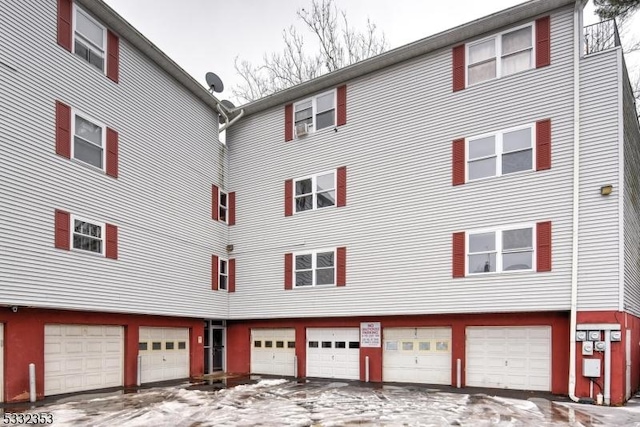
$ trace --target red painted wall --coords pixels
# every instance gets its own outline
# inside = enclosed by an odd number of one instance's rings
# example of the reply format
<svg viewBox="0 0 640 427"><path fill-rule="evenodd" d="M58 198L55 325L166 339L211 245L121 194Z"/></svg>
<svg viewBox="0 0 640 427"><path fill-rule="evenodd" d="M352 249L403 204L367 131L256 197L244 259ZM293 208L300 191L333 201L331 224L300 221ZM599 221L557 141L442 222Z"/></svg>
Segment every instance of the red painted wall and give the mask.
<svg viewBox="0 0 640 427"><path fill-rule="evenodd" d="M250 328L296 328L296 353L298 360L298 377L306 376L306 328L359 327L361 322L380 322L383 329L387 327L431 327L446 326L452 328L452 370L451 385L456 386L457 371L456 360L461 358L462 368L461 382L464 387L465 351L465 327L470 326L520 326L547 325L552 327L552 392L558 394L568 394L568 366L569 314L562 312L544 312L540 313L476 314L466 315L381 316L344 318L319 318L228 321L228 372L248 374L250 370ZM361 348L360 353L360 378L364 380L365 357L370 356L370 382L382 382L382 348Z"/></svg>
<svg viewBox="0 0 640 427"><path fill-rule="evenodd" d="M44 324L120 325L124 327L125 343L124 386L135 386L137 381L138 332L139 326L172 327L185 327L190 329L190 376L203 375L204 359L203 339L198 343L198 337L203 337L204 323L199 319L105 313L20 308L15 314L10 307L0 307L0 323L4 323L4 360L4 393L6 402L16 402L29 400L29 388L28 367L31 362L36 365L36 390L38 399L44 398Z"/></svg>
<svg viewBox="0 0 640 427"><path fill-rule="evenodd" d="M640 351L638 347L640 340L640 319L624 312L604 311L602 312L578 312L577 323L605 323L621 325L622 342L611 342L611 405L619 405L625 403L626 379L626 329L631 330L631 393L638 389L640 379L638 377L639 373L638 369L640 362ZM576 367L576 397L590 397L590 379L582 376L582 364L584 358L600 358L602 376L594 382L600 385L594 385L594 397L604 386L604 353L594 352L594 356L582 356L582 343L576 343L576 352L577 356Z"/></svg>

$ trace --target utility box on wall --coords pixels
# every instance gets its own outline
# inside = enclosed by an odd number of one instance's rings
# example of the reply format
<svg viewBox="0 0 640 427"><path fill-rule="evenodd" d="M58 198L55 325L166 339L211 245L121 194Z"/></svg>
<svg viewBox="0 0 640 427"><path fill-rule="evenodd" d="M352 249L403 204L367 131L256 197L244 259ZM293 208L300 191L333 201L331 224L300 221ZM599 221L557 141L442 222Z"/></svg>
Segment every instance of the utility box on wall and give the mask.
<svg viewBox="0 0 640 427"><path fill-rule="evenodd" d="M598 378L601 376L601 359L588 359L584 358L583 361L583 377Z"/></svg>

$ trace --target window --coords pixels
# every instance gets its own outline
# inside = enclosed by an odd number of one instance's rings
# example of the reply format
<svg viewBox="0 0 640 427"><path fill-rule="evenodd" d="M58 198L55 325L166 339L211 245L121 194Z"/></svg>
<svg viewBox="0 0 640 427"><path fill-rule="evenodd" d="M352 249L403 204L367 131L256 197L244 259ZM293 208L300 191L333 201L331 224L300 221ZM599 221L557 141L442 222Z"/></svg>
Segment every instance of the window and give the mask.
<svg viewBox="0 0 640 427"><path fill-rule="evenodd" d="M224 259L220 258L219 261L219 289L222 290L227 290L228 276L228 261Z"/></svg>
<svg viewBox="0 0 640 427"><path fill-rule="evenodd" d="M73 227L72 238L72 248L104 255L104 224L86 220L80 218L72 215L72 223Z"/></svg>
<svg viewBox="0 0 640 427"><path fill-rule="evenodd" d="M332 348L332 342L330 341L323 341L321 344L322 348Z"/></svg>
<svg viewBox="0 0 640 427"><path fill-rule="evenodd" d="M337 341L336 343L335 341L335 348L343 349L346 348L346 342Z"/></svg>
<svg viewBox="0 0 640 427"><path fill-rule="evenodd" d="M105 126L100 124L77 112L73 113L73 131L72 158L79 160L85 163L100 169L104 169L105 143Z"/></svg>
<svg viewBox="0 0 640 427"><path fill-rule="evenodd" d="M178 344L178 349L181 350L185 350L186 348L186 342L184 341L179 341Z"/></svg>
<svg viewBox="0 0 640 427"><path fill-rule="evenodd" d="M219 217L220 221L227 223L228 221L228 215L227 217L228 209L228 196L226 192L222 191L220 191L219 196Z"/></svg>
<svg viewBox="0 0 640 427"><path fill-rule="evenodd" d="M287 348L291 349L295 348L295 342L293 341L288 341L287 344Z"/></svg>
<svg viewBox="0 0 640 427"><path fill-rule="evenodd" d="M534 270L534 237L533 226L516 227L468 233L468 240L467 244L468 250L468 274L476 274L522 270L529 271Z"/></svg>
<svg viewBox="0 0 640 427"><path fill-rule="evenodd" d="M101 71L104 71L105 65L106 32L104 28L84 11L74 4L74 42L73 47L74 53Z"/></svg>
<svg viewBox="0 0 640 427"><path fill-rule="evenodd" d="M297 135L302 135L302 131L310 132L321 129L334 126L336 122L336 98L335 91L331 91L294 104L294 128Z"/></svg>
<svg viewBox="0 0 640 427"><path fill-rule="evenodd" d="M467 175L469 181L519 172L533 170L535 126L532 124L467 139Z"/></svg>
<svg viewBox="0 0 640 427"><path fill-rule="evenodd" d="M257 340L255 341L254 342L254 347L256 348L260 348L262 347L261 343L262 342Z"/></svg>
<svg viewBox="0 0 640 427"><path fill-rule="evenodd" d="M335 285L335 250L329 251L319 251L301 254L295 254L294 268L295 286L300 287L323 285Z"/></svg>
<svg viewBox="0 0 640 427"><path fill-rule="evenodd" d="M533 57L533 23L522 27L495 35L490 38L471 43L467 46L468 80L468 86L484 81L512 74L534 67Z"/></svg>
<svg viewBox="0 0 640 427"><path fill-rule="evenodd" d="M352 349L356 349L360 348L360 343L358 342L349 342L349 348Z"/></svg>
<svg viewBox="0 0 640 427"><path fill-rule="evenodd" d="M161 342L152 342L152 350L161 350L162 348Z"/></svg>
<svg viewBox="0 0 640 427"><path fill-rule="evenodd" d="M139 342L139 349L140 351L144 351L148 350L148 343L146 342Z"/></svg>
<svg viewBox="0 0 640 427"><path fill-rule="evenodd" d="M276 348L284 348L284 341L276 341Z"/></svg>
<svg viewBox="0 0 640 427"><path fill-rule="evenodd" d="M319 346L319 342L317 341L309 341L308 345L310 349L311 348L318 348Z"/></svg>
<svg viewBox="0 0 640 427"><path fill-rule="evenodd" d="M265 344L265 348L272 348L273 346L273 342L271 341L266 341L264 342Z"/></svg>
<svg viewBox="0 0 640 427"><path fill-rule="evenodd" d="M295 212L299 212L335 206L336 202L336 192L335 171L330 172L294 180L295 190Z"/></svg>
<svg viewBox="0 0 640 427"><path fill-rule="evenodd" d="M174 342L167 341L166 343L165 341L165 350L174 350L175 347Z"/></svg>

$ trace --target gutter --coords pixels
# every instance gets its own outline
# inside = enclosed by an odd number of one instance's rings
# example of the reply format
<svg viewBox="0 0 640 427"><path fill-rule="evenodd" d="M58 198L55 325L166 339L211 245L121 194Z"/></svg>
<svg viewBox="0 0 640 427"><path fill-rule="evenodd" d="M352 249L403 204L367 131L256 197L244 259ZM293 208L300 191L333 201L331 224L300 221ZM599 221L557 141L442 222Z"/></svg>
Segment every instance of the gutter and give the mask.
<svg viewBox="0 0 640 427"><path fill-rule="evenodd" d="M579 403L580 399L575 395L576 387L576 339L578 284L578 255L579 229L580 163L580 64L582 49L582 12L587 0L576 0L574 8L574 65L573 69L574 75L574 97L573 101L574 109L573 177L573 205L572 228L572 248L571 281L570 322L569 365L569 371L568 394L572 401Z"/></svg>

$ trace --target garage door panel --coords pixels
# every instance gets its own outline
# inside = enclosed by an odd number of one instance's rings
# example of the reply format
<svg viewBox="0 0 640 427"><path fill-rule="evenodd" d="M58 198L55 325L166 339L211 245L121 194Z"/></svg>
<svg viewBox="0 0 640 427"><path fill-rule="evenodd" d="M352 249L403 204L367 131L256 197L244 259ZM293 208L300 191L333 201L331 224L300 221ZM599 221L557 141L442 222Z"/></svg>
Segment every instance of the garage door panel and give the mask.
<svg viewBox="0 0 640 427"><path fill-rule="evenodd" d="M451 329L446 327L420 327L416 328L385 328L383 332L384 338L383 363L383 381L440 384L446 385L451 384Z"/></svg>
<svg viewBox="0 0 640 427"><path fill-rule="evenodd" d="M466 346L466 385L473 386L548 391L550 387L551 370L550 366L551 342L551 328L544 326L533 326L529 327L467 327L466 332L467 341ZM500 336L504 337L501 339L495 338Z"/></svg>
<svg viewBox="0 0 640 427"><path fill-rule="evenodd" d="M307 328L306 332L307 344L307 376L325 378L360 379L360 367L359 362L360 352L359 348L360 332L358 328Z"/></svg>
<svg viewBox="0 0 640 427"><path fill-rule="evenodd" d="M294 376L295 371L295 330L291 328L275 329L261 329L251 329L251 360L250 367L251 373L260 374L273 375ZM289 342L294 343L290 347ZM259 347L255 346L259 343Z"/></svg>
<svg viewBox="0 0 640 427"><path fill-rule="evenodd" d="M146 383L181 379L188 378L190 365L189 358L189 328L159 327L140 327L139 332L139 341L146 344L146 350L140 350L141 360L141 382ZM185 342L185 348L181 349L178 347L177 342Z"/></svg>
<svg viewBox="0 0 640 427"><path fill-rule="evenodd" d="M118 326L88 325L73 325L53 324L45 326L45 395L49 395L111 387L123 385L123 375L124 339L123 328ZM114 351L110 354L105 351L105 341L113 341L115 346Z"/></svg>

